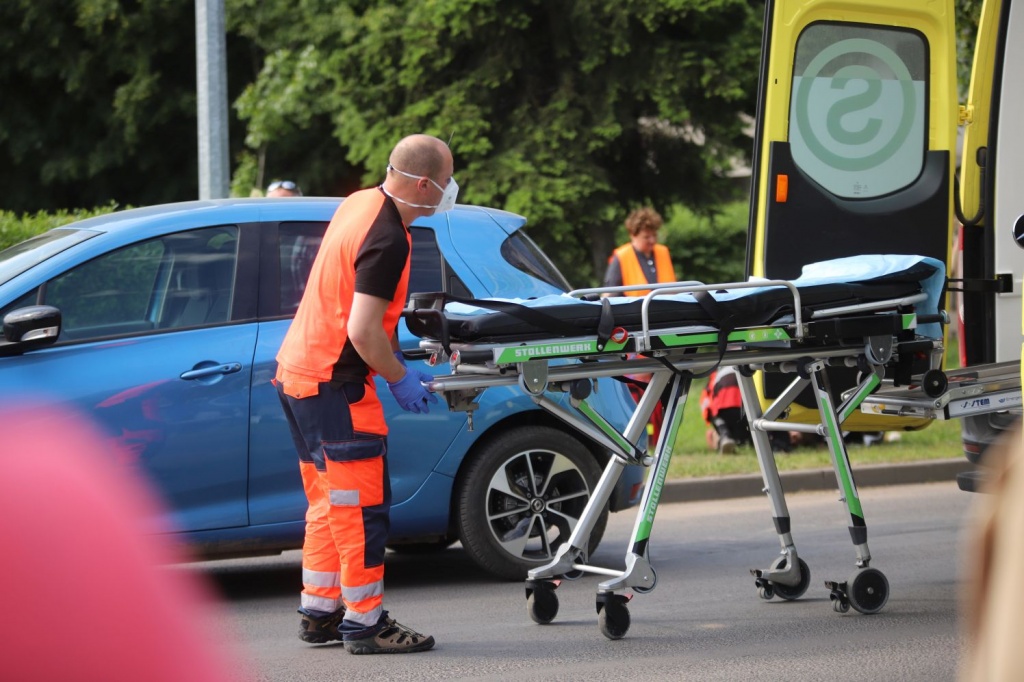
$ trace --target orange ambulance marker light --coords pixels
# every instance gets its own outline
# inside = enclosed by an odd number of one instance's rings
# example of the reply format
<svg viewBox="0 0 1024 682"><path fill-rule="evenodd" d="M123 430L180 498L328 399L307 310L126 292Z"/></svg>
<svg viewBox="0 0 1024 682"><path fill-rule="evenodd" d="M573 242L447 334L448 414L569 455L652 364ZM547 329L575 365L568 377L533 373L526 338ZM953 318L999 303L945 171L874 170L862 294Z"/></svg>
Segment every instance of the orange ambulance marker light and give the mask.
<svg viewBox="0 0 1024 682"><path fill-rule="evenodd" d="M777 177L775 198L777 203L785 203L788 199L788 175L784 174L779 174Z"/></svg>

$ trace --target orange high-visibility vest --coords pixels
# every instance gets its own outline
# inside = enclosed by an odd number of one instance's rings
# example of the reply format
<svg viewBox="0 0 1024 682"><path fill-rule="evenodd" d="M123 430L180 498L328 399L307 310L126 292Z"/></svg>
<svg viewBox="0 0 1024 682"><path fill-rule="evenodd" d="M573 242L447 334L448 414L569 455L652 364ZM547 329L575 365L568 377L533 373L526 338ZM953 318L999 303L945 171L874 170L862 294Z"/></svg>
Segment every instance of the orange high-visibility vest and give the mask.
<svg viewBox="0 0 1024 682"><path fill-rule="evenodd" d="M278 362L277 380L285 385L284 391L296 399L317 394L318 383L330 381L334 367L348 338L347 321L355 291L355 259L368 232L387 198L378 188L371 188L351 194L339 207L328 227L310 274L309 284L276 358ZM375 394L372 378L375 374L371 368L364 399L350 406L353 423L359 431L385 435L387 431L382 408ZM410 265L407 261L395 294L383 316L383 326L389 338L394 332L406 300ZM411 245L411 237L407 232L406 236Z"/></svg>
<svg viewBox="0 0 1024 682"><path fill-rule="evenodd" d="M622 282L624 286L649 283L644 271L640 264L631 242L617 248L613 253L618 259L622 275ZM655 282L675 282L676 278L667 247L661 244L655 244L653 253L657 278ZM628 296L645 296L650 290L638 290L624 293Z"/></svg>

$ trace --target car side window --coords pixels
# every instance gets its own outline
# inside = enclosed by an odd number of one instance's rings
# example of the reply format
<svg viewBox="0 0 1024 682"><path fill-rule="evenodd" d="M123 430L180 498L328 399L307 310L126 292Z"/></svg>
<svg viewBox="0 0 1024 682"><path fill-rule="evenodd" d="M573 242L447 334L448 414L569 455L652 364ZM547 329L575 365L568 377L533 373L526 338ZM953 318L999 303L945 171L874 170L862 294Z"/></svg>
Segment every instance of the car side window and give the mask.
<svg viewBox="0 0 1024 682"><path fill-rule="evenodd" d="M131 245L103 255L64 273L46 285L42 302L60 308L62 315L61 340L88 340L114 336L221 324L230 321L237 261L238 230L233 225L175 233Z"/></svg>
<svg viewBox="0 0 1024 682"><path fill-rule="evenodd" d="M443 292L465 297L472 297L472 293L455 273L451 271L438 246L435 232L430 229L412 227L410 231L412 238L412 247L410 263L409 294L417 292Z"/></svg>
<svg viewBox="0 0 1024 682"><path fill-rule="evenodd" d="M279 224L278 241L281 279L280 284L280 315L293 315L297 309L326 228L327 223L309 223L292 222ZM410 230L412 237L409 292L435 292L444 290L457 295L469 297L471 293L461 280L447 267L439 248L433 230L414 227Z"/></svg>
<svg viewBox="0 0 1024 682"><path fill-rule="evenodd" d="M279 225L280 294L280 315L294 315L297 309L306 285L313 264L327 227L326 222L284 222Z"/></svg>

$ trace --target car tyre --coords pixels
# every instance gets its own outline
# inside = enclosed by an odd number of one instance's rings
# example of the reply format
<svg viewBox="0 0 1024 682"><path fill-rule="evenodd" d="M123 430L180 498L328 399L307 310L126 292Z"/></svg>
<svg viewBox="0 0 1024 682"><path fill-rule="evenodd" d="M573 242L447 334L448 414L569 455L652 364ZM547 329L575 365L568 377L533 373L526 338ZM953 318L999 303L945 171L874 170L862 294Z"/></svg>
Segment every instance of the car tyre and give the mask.
<svg viewBox="0 0 1024 682"><path fill-rule="evenodd" d="M465 469L458 488L458 526L461 542L473 560L493 575L510 580L525 580L528 570L550 563L561 545L567 542L596 486L602 471L592 452L565 432L546 426L519 427L503 433L479 448ZM609 511L606 506L598 518L589 540L588 552L595 551L605 531Z"/></svg>

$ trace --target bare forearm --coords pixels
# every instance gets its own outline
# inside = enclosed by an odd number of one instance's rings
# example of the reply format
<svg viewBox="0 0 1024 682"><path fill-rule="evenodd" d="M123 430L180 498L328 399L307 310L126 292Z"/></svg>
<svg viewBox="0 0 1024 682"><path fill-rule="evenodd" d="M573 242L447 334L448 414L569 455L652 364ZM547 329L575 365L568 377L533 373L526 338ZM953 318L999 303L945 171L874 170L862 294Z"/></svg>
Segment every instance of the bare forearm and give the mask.
<svg viewBox="0 0 1024 682"><path fill-rule="evenodd" d="M348 336L358 354L369 367L389 382L399 381L405 373L405 369L394 355L395 340L385 332L382 321L388 302L371 296L356 294L348 324Z"/></svg>

